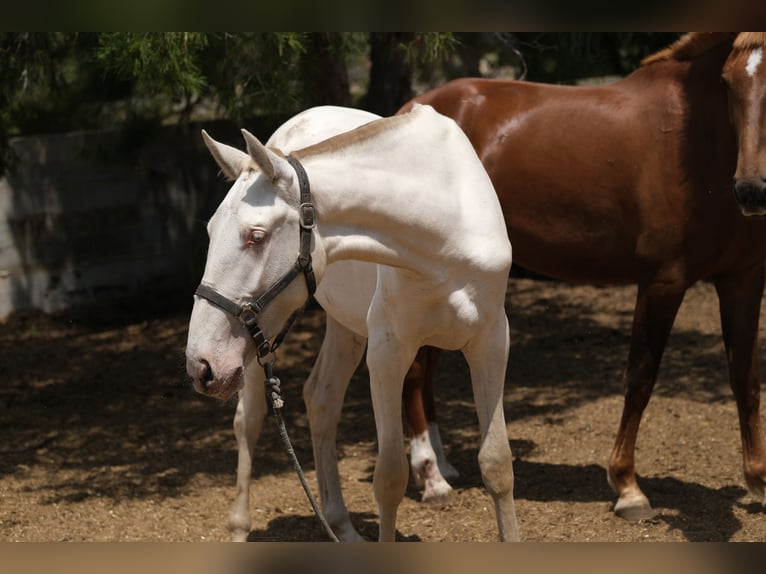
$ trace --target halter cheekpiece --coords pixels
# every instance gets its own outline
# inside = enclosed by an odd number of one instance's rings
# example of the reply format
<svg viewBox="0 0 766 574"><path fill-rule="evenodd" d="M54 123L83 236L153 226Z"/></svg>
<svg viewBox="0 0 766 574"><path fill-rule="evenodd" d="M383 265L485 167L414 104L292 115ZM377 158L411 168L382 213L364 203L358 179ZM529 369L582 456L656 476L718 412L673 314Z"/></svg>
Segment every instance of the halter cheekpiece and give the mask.
<svg viewBox="0 0 766 574"><path fill-rule="evenodd" d="M265 337L257 321L258 314L300 274L304 275L310 299L316 290L316 281L313 270L310 250L311 246L312 231L316 224L315 209L311 199L309 180L304 168L296 158L288 155L286 158L297 174L300 192L299 218L300 234L300 249L295 263L287 272L260 295L240 305L217 292L212 288L202 283L197 287L195 294L207 300L227 312L240 319L250 334L256 346L259 360L274 352L281 343L294 322L305 308L305 304L290 317L271 345Z"/></svg>

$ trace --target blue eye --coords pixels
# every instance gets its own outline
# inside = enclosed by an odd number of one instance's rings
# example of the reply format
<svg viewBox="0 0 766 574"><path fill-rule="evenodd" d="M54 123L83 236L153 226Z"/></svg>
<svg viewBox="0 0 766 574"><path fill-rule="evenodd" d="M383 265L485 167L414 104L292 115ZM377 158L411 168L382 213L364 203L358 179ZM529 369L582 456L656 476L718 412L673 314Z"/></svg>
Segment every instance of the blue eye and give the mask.
<svg viewBox="0 0 766 574"><path fill-rule="evenodd" d="M266 235L265 230L258 228L251 230L248 235L246 240L247 245L254 245L260 243L265 239Z"/></svg>

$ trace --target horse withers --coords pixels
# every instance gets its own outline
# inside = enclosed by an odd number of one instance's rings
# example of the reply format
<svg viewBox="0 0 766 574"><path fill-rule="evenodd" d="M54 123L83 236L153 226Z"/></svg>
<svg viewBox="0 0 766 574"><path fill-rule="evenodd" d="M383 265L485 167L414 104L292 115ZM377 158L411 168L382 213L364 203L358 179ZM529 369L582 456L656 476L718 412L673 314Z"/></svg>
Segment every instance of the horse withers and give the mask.
<svg viewBox="0 0 766 574"><path fill-rule="evenodd" d="M668 336L688 286L707 278L716 286L731 387L737 403L743 449L744 476L749 489L763 498L766 487L766 462L760 417L760 385L758 363L758 328L766 252L766 222L741 215L766 213L766 63L766 33L693 33L646 59L640 68L619 82L597 87L554 86L528 82L475 79L455 80L415 98L401 110L406 112L417 101L455 119L468 136L491 177L502 206L516 262L524 268L556 279L599 284L638 283L629 354L623 380L625 395L623 411L608 465L608 480L619 496L614 509L619 516L635 520L655 514L636 480L634 452L640 420L651 396Z"/></svg>
<svg viewBox="0 0 766 574"><path fill-rule="evenodd" d="M469 141L457 125L428 106L419 106L410 113L376 121L283 157L262 145L255 137L244 131L248 154L205 137L206 143L224 173L236 181L208 224L210 244L203 278L192 309L187 346L187 369L197 391L225 400L243 387L245 365L256 356L268 357L270 340L278 335L291 315L304 304L314 282L321 283L327 265L347 258L379 263L377 284L367 315L368 348L367 360L378 441L378 456L372 485L380 516L379 541L394 541L397 509L403 497L408 475L401 421L402 382L420 346L427 345L461 351L468 362L481 435L478 459L483 481L494 502L500 540L517 540L519 536L514 504L512 459L503 410L503 391L509 342L504 302L511 250L498 200L490 180Z"/></svg>

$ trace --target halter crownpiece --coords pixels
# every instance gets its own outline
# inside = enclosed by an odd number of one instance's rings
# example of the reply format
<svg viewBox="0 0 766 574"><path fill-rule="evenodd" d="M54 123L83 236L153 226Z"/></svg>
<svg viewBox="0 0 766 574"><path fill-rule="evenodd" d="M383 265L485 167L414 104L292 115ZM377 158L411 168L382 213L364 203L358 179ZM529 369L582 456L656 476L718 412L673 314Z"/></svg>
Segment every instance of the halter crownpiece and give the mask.
<svg viewBox="0 0 766 574"><path fill-rule="evenodd" d="M309 298L316 292L316 280L313 269L310 249L311 245L312 230L316 225L315 209L311 198L309 180L304 168L297 159L292 156L285 157L297 174L300 192L299 214L300 218L300 248L296 262L284 275L257 297L245 302L241 305L222 295L209 286L202 283L197 287L195 294L240 319L250 334L256 346L259 360L276 350L295 321L305 308L305 304L290 317L271 345L266 338L257 322L257 315L301 273L305 277Z"/></svg>

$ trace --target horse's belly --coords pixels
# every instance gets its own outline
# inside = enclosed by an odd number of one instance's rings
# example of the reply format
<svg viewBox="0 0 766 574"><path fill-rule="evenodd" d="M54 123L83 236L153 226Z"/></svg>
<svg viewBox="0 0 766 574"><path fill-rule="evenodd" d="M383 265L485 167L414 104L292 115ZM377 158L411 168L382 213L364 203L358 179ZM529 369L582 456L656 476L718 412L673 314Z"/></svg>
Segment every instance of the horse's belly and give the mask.
<svg viewBox="0 0 766 574"><path fill-rule="evenodd" d="M636 256L635 243L623 238L604 239L597 241L551 241L550 236L541 235L520 237L513 241L514 251L514 263L532 272L553 278L568 281L600 284L615 283L633 283L646 263L638 260Z"/></svg>

